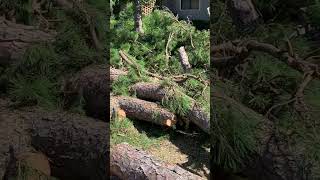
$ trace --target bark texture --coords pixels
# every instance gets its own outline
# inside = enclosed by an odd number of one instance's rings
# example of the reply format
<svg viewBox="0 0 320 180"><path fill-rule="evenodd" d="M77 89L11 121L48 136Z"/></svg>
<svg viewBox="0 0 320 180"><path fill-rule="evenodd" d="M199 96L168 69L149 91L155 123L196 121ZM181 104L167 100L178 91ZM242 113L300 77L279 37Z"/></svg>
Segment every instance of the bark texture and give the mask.
<svg viewBox="0 0 320 180"><path fill-rule="evenodd" d="M157 101L161 102L169 94L168 92L164 87L157 83L137 83L131 87L133 92L135 92L137 97L143 99ZM206 133L210 133L210 118L209 114L204 111L192 98L186 95L181 92L181 96L182 95L189 99L190 104L190 108L188 110L186 114L182 115L183 118L192 122L200 128Z"/></svg>
<svg viewBox="0 0 320 180"><path fill-rule="evenodd" d="M79 100L80 96L84 98L85 102L84 108L88 116L101 119L107 121L108 117L107 118L107 113L108 105L107 101L109 98L109 90L108 86L109 82L109 71L107 65L93 65L85 68L72 77L66 80L63 86L63 90L65 94L66 108L68 108L74 101Z"/></svg>
<svg viewBox="0 0 320 180"><path fill-rule="evenodd" d="M142 9L141 2L142 4L141 0L134 0L135 10L134 19L136 32L140 33L138 34L142 34L144 33L142 19Z"/></svg>
<svg viewBox="0 0 320 180"><path fill-rule="evenodd" d="M191 67L190 63L189 62L188 56L184 47L183 45L182 47L181 47L178 49L180 62L183 68L185 73L190 71Z"/></svg>
<svg viewBox="0 0 320 180"><path fill-rule="evenodd" d="M177 120L176 116L174 114L155 103L142 100L136 98L121 96L111 97L111 102L117 101L121 109L122 109L126 112L126 116L129 118L141 120L146 121L160 125L165 125L170 127L171 126L175 124Z"/></svg>
<svg viewBox="0 0 320 180"><path fill-rule="evenodd" d="M162 180L166 179L171 180L204 180L204 178L191 173L176 165L172 166L167 165L152 156L141 150L136 149L131 146L127 144L119 144L112 148L111 153L110 159L111 167L111 174L112 174L124 180Z"/></svg>
<svg viewBox="0 0 320 180"><path fill-rule="evenodd" d="M247 30L248 28L252 29L252 25L253 27L259 18L259 15L255 8L255 7L251 0L228 0L228 7L231 15L235 24L237 25L240 30Z"/></svg>
<svg viewBox="0 0 320 180"><path fill-rule="evenodd" d="M98 180L106 180L108 176L108 163L109 139L108 124L103 122L97 121L93 119L81 117L77 115L58 112L54 113L45 112L50 116L46 116L41 119L29 119L33 122L32 133L32 146L44 153L53 161L52 172L58 177L66 179L71 179L75 177L79 179ZM32 113L30 115L26 117L32 117Z"/></svg>
<svg viewBox="0 0 320 180"><path fill-rule="evenodd" d="M0 17L0 66L8 65L13 63L15 61L19 60L23 55L27 48L38 43L49 42L54 40L56 33L54 32L45 32L38 29L36 27L19 24L14 23L10 21L6 20L2 17Z"/></svg>
<svg viewBox="0 0 320 180"><path fill-rule="evenodd" d="M51 172L54 176L65 179L94 180L104 180L109 178L109 171L108 167L109 157L108 153L109 149L109 137L108 124L100 121L74 114L64 112L52 111L46 111L36 107L31 107L14 110L10 109L8 101L0 99L0 180L5 176L9 177L15 173L16 161L17 155L25 153L39 151L45 154L51 161Z"/></svg>

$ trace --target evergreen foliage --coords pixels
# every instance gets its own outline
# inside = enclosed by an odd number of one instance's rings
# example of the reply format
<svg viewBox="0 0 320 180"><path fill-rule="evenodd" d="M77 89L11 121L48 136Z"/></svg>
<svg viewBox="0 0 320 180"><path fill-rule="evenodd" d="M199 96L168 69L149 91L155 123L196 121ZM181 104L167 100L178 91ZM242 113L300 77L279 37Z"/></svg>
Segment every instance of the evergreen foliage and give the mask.
<svg viewBox="0 0 320 180"><path fill-rule="evenodd" d="M212 163L223 168L227 171L236 172L241 171L241 167L255 154L255 137L258 132L256 126L260 118L254 114L266 115L271 107L283 103L284 105L272 110L271 115L267 117L275 123L275 136L289 144L289 149L300 156L295 158L299 165L299 171L303 177L308 177L314 179L319 178L319 136L319 110L320 99L319 92L319 80L315 79L308 85L304 92L304 99L309 111L302 115L296 110L294 102L284 103L291 100L302 81L304 75L276 59L266 54L260 52L251 54L246 63L233 67L229 67L227 75L222 82L217 80L213 82L214 86L219 89L227 95L240 102L255 111L249 113L253 117L248 117L240 110L232 106L228 106L225 102L214 102L212 106L214 112L217 113L218 122L213 122L214 135L212 138L213 150ZM237 32L229 16L225 11L226 5L222 2L214 3L215 10L212 18L211 31L213 31L213 44L218 44L229 40L242 39L240 40L255 39L259 41L272 44L282 49L287 49L288 37L292 37L288 42L292 45L293 51L301 57L305 57L315 50L313 43L308 36L291 36L296 30L296 28L301 22L297 16L303 16L303 13L295 13L300 12L300 8L307 7L307 18L303 17L305 24L311 22L315 29L319 28L318 22L320 22L318 17L320 8L318 1L268 1L258 0L254 3L265 20L253 33L244 35ZM309 118L304 117L307 113ZM218 71L214 67L214 71Z"/></svg>
<svg viewBox="0 0 320 180"><path fill-rule="evenodd" d="M62 97L61 87L62 78L67 75L76 72L85 67L91 64L99 64L106 63L105 57L93 47L88 31L89 25L85 20L86 18L81 9L64 10L60 8L52 7L51 3L48 14L43 14L49 19L58 19L57 23L53 23L51 28L57 32L56 40L51 43L38 44L31 47L26 51L21 61L18 62L5 70L6 76L10 82L9 93L13 98L19 102L30 103L53 108L60 108L62 103L61 101ZM90 16L91 22L96 29L99 38L105 48L108 46L107 37L107 29L104 25L107 20L107 9L103 0L89 1L81 5ZM16 12L16 17L18 22L29 25L35 25L39 20L33 14L31 4L31 0L18 0L13 2L5 1L1 1L0 5L0 9L14 9Z"/></svg>

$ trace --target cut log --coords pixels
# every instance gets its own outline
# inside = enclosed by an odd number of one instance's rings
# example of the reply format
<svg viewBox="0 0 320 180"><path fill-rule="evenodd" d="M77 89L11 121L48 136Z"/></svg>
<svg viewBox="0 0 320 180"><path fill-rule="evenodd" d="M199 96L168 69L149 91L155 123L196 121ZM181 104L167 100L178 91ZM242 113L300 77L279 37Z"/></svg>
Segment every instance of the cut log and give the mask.
<svg viewBox="0 0 320 180"><path fill-rule="evenodd" d="M131 87L132 91L134 91L135 92L137 97L142 99L162 102L166 97L166 96L170 96L170 94L166 89L166 88L157 83L147 83L141 82L143 83L137 83ZM181 116L185 119L191 121L205 132L210 134L210 118L209 114L202 109L201 108L196 102L195 100L181 92L180 93L181 95L186 97L189 101L190 103L190 108L188 109L186 114L178 114Z"/></svg>
<svg viewBox="0 0 320 180"><path fill-rule="evenodd" d="M172 180L203 180L205 179L197 175L191 173L180 167L176 165L170 166L158 160L152 156L141 150L136 149L129 145L122 143L124 144L119 144L112 148L111 152L110 161L111 168L110 169L111 174L116 176L123 180L161 180L165 179Z"/></svg>
<svg viewBox="0 0 320 180"><path fill-rule="evenodd" d="M176 124L177 119L175 115L176 114L174 114L155 103L142 100L136 98L121 96L117 96L115 97L111 97L111 101L117 101L119 104L120 108L124 110L128 118L136 119L151 122L160 125L164 125L170 127Z"/></svg>
<svg viewBox="0 0 320 180"><path fill-rule="evenodd" d="M117 99L110 96L111 97L110 100L110 121L111 119L122 120L126 118L126 112L122 109L120 107L119 103Z"/></svg>
<svg viewBox="0 0 320 180"><path fill-rule="evenodd" d="M185 73L189 72L191 68L191 66L189 62L188 56L184 47L184 46L180 47L178 50L179 54L179 58L181 65L183 68Z"/></svg>
<svg viewBox="0 0 320 180"><path fill-rule="evenodd" d="M57 111L46 111L36 107L29 107L16 110L9 109L8 102L4 103L4 100L0 99L0 179L3 179L5 173L8 175L12 174L16 161L15 155L31 152L34 152L34 149L45 154L50 159L51 165L51 174L56 177L63 179L96 180L106 180L109 176L109 136L108 123L97 121L94 119L80 116L80 115Z"/></svg>
<svg viewBox="0 0 320 180"><path fill-rule="evenodd" d="M91 117L101 119L106 121L108 120L107 113L108 105L107 101L109 98L109 90L108 86L109 82L109 71L107 65L92 65L85 68L79 72L75 75L65 81L63 86L63 90L65 98L65 108L67 108L77 100L83 97L85 102L84 107L87 115ZM117 71L113 77L114 78L120 74Z"/></svg>
<svg viewBox="0 0 320 180"><path fill-rule="evenodd" d="M54 40L56 33L52 31L50 32L45 32L38 29L36 27L19 24L16 24L7 20L0 16L0 66L3 66L11 64L16 61L22 58L23 55L27 48L31 47L33 45L40 43L46 42L50 42Z"/></svg>

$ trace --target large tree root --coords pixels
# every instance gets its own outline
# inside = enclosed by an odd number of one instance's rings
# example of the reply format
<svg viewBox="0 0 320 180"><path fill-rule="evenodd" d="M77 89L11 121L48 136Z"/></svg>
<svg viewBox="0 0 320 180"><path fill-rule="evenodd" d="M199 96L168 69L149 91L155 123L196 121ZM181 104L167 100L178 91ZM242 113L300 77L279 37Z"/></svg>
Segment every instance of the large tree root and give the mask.
<svg viewBox="0 0 320 180"><path fill-rule="evenodd" d="M0 66L11 64L15 61L19 60L23 55L26 49L35 44L40 43L53 41L56 34L55 32L45 32L38 29L36 27L23 25L21 24L16 24L7 20L0 16Z"/></svg>
<svg viewBox="0 0 320 180"><path fill-rule="evenodd" d="M108 123L97 121L93 119L77 115L64 112L51 112L42 110L35 107L30 107L18 110L10 110L4 100L0 100L0 164L0 179L2 179L6 171L9 174L14 174L14 170L15 164L14 158L10 158L9 147L12 147L14 156L27 152L31 152L35 149L42 152L48 156L51 162L51 171L54 176L66 179L85 179L100 180L108 179L109 175L108 163L109 161L109 138Z"/></svg>
<svg viewBox="0 0 320 180"><path fill-rule="evenodd" d="M119 144L112 148L111 152L110 161L111 169L110 167L111 174L116 176L123 180L160 180L164 179L173 180L200 180L205 179L201 177L191 173L176 165L172 166L167 165L151 156L145 152L141 150L136 149L131 146L127 144Z"/></svg>
<svg viewBox="0 0 320 180"><path fill-rule="evenodd" d="M125 111L127 117L134 119L136 119L146 121L160 125L163 125L171 127L171 126L176 125L175 124L177 120L175 114L172 113L155 103L142 100L136 98L121 96L117 96L115 97L111 97L111 101L113 105L115 102L119 104L119 107Z"/></svg>
<svg viewBox="0 0 320 180"><path fill-rule="evenodd" d="M157 101L161 102L162 101L166 99L170 94L168 90L160 84L158 83L137 83L131 87L134 92L135 92L137 97L143 99ZM210 133L210 119L209 114L202 110L196 102L190 97L179 91L179 95L186 97L189 100L190 104L189 109L188 109L186 114L181 114L181 115L184 119L189 120L199 127L200 128L206 133Z"/></svg>

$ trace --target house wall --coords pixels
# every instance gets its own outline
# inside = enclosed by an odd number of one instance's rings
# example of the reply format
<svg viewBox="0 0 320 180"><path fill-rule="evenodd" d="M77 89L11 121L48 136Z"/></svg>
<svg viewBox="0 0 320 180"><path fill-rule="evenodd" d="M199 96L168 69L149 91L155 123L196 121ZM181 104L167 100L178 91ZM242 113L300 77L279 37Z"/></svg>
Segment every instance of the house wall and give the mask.
<svg viewBox="0 0 320 180"><path fill-rule="evenodd" d="M187 19L187 17L192 20L209 20L209 15L207 9L209 6L209 0L200 0L200 6L199 10L181 10L181 0L163 0L163 5L169 8L173 13L178 14L180 18Z"/></svg>

